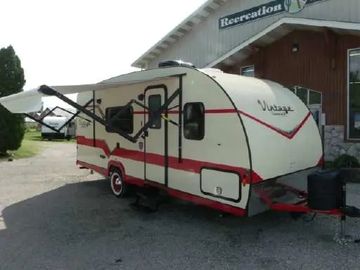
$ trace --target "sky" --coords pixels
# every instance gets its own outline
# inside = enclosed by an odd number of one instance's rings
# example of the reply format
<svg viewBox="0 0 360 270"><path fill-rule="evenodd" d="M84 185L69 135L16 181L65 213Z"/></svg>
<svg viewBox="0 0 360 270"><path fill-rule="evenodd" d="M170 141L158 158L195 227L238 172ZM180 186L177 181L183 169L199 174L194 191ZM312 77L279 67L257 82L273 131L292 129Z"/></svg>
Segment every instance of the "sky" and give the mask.
<svg viewBox="0 0 360 270"><path fill-rule="evenodd" d="M133 62L206 1L202 0L133 0L129 1L117 0L0 0L0 47L6 47L12 45L20 59L25 72L26 82L24 89L31 89L43 84L52 85L66 85L95 83L111 77L136 70L130 66Z"/></svg>

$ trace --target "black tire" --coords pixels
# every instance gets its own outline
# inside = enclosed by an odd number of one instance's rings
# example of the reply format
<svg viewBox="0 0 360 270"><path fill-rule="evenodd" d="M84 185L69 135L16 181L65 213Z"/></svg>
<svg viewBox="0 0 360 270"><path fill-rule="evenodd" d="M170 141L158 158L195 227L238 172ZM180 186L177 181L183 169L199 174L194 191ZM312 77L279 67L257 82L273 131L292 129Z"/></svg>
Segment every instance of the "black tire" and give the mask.
<svg viewBox="0 0 360 270"><path fill-rule="evenodd" d="M128 192L129 188L127 184L124 182L122 173L121 172L121 171L115 168L111 170L109 178L110 178L110 184L111 190L114 195L119 198L122 198L126 196Z"/></svg>

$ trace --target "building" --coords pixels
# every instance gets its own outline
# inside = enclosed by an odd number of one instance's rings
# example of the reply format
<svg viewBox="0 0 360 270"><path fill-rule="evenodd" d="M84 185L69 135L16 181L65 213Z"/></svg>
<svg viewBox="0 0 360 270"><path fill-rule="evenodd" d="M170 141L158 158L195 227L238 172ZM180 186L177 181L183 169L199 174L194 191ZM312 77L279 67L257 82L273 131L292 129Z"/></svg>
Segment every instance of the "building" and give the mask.
<svg viewBox="0 0 360 270"><path fill-rule="evenodd" d="M286 86L296 93L309 107L317 120L324 139L326 160L332 160L341 154L349 154L360 158L360 0L209 0L132 64L140 68L154 68L161 60L178 59L190 62L200 68L218 68L226 72L273 80Z"/></svg>

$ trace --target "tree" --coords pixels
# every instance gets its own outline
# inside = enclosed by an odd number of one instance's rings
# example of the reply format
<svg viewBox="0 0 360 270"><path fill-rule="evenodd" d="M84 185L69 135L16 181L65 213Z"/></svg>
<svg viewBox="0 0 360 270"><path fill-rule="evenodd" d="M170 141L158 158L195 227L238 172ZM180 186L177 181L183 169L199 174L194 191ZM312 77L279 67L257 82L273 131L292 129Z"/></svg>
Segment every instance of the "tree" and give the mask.
<svg viewBox="0 0 360 270"><path fill-rule="evenodd" d="M21 92L25 83L24 71L21 66L21 62L19 58L16 54L12 46L0 49L0 97L1 97ZM7 150L17 150L21 145L22 140L24 136L25 129L24 116L12 114L0 105L0 155L6 155Z"/></svg>

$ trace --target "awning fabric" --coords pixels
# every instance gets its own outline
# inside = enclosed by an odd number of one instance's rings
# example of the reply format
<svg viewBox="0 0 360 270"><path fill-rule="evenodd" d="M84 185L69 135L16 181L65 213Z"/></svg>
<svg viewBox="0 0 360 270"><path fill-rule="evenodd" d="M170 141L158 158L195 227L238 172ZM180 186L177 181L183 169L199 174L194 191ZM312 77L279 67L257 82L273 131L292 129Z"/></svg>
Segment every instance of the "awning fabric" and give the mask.
<svg viewBox="0 0 360 270"><path fill-rule="evenodd" d="M174 72L171 67L160 72L157 70L153 70L138 72L134 72L109 79L99 83L95 84L74 85L60 86L51 86L49 87L64 95L69 94L79 93L93 91L98 91L115 88L123 85L127 85L167 78L183 74L178 70ZM38 88L12 95L0 98L0 104L4 106L8 110L13 113L28 113L41 111L42 105L42 98L47 96L40 92Z"/></svg>

